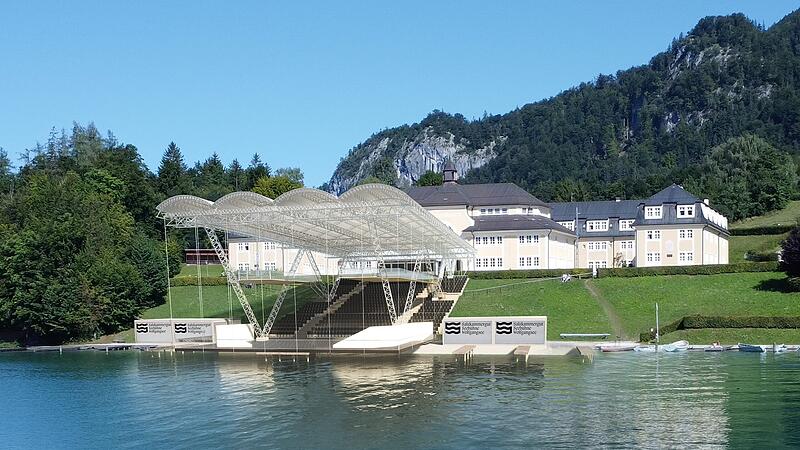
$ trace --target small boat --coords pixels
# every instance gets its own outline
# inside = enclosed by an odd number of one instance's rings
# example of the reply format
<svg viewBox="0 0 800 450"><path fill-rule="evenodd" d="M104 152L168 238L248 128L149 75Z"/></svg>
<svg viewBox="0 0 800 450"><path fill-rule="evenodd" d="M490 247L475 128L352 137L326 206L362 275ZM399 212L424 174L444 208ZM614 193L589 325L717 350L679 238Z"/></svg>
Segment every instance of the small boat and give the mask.
<svg viewBox="0 0 800 450"><path fill-rule="evenodd" d="M774 344L773 347L773 352L777 354L780 353L784 353L789 351L789 348L784 344Z"/></svg>
<svg viewBox="0 0 800 450"><path fill-rule="evenodd" d="M600 345L599 347L602 352L622 352L633 351L637 345L615 344L608 344L606 345Z"/></svg>
<svg viewBox="0 0 800 450"><path fill-rule="evenodd" d="M739 343L738 348L740 352L750 352L763 353L764 349L760 346L759 345L755 345Z"/></svg>
<svg viewBox="0 0 800 450"><path fill-rule="evenodd" d="M680 340L663 346L662 349L667 352L678 352L687 351L689 346L688 342L684 340Z"/></svg>
<svg viewBox="0 0 800 450"><path fill-rule="evenodd" d="M729 348L718 344L720 343L716 342L705 348L704 349L705 352L721 352L726 350Z"/></svg>
<svg viewBox="0 0 800 450"><path fill-rule="evenodd" d="M656 352L656 346L654 345L639 345L632 349L636 352Z"/></svg>

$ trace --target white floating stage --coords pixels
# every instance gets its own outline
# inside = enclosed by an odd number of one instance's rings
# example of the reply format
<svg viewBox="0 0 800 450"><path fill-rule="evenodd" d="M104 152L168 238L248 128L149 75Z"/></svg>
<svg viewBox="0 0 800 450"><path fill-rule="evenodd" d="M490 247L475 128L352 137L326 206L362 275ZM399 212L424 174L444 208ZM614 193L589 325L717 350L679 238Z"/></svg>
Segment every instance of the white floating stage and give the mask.
<svg viewBox="0 0 800 450"><path fill-rule="evenodd" d="M389 326L373 326L340 341L332 346L334 351L379 352L384 351L398 352L433 340L433 322L419 322Z"/></svg>
<svg viewBox="0 0 800 450"><path fill-rule="evenodd" d="M177 351L200 352L204 351L223 352L245 352L282 353L287 351L317 353L397 353L418 347L433 340L433 322L420 322L390 326L373 326L346 338L324 338L304 339L286 338L254 339L252 325L217 325L217 340L215 344L188 344L176 346Z"/></svg>

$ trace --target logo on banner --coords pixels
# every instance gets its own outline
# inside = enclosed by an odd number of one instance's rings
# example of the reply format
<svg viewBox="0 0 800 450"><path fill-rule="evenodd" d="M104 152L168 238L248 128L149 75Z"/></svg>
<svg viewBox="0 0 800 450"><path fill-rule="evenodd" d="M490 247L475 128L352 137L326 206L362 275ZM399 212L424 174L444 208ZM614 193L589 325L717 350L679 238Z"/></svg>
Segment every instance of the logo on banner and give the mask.
<svg viewBox="0 0 800 450"><path fill-rule="evenodd" d="M497 323L496 321L496 334L512 334L513 332L513 327L512 322L502 322L498 321Z"/></svg>
<svg viewBox="0 0 800 450"><path fill-rule="evenodd" d="M444 326L445 334L460 334L461 332L461 323L459 322L445 322L445 328Z"/></svg>
<svg viewBox="0 0 800 450"><path fill-rule="evenodd" d="M146 323L137 323L135 328L136 333L148 333L149 329L148 324Z"/></svg>
<svg viewBox="0 0 800 450"><path fill-rule="evenodd" d="M174 327L175 329L175 333L187 333L188 331L188 325L185 323L175 323Z"/></svg>

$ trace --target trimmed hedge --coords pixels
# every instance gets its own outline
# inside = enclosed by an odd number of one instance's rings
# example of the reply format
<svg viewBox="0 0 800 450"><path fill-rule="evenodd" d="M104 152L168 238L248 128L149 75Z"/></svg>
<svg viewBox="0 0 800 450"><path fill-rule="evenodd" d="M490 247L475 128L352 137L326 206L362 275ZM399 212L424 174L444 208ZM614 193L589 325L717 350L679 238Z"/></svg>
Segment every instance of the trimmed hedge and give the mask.
<svg viewBox="0 0 800 450"><path fill-rule="evenodd" d="M788 277L787 280L787 284L792 291L796 292L800 292L800 277Z"/></svg>
<svg viewBox="0 0 800 450"><path fill-rule="evenodd" d="M580 268L578 269L549 269L527 270L512 270L490 271L476 271L466 272L470 279L513 279L536 278L546 278L559 277L566 272L571 275L586 274L591 272L592 269Z"/></svg>
<svg viewBox="0 0 800 450"><path fill-rule="evenodd" d="M604 268L598 269L598 277L634 277L664 275L706 275L728 273L759 272L771 272L780 271L779 263L775 261L768 262L745 262L728 264L685 266L641 267L611 268Z"/></svg>
<svg viewBox="0 0 800 450"><path fill-rule="evenodd" d="M683 317L683 329L710 328L800 328L800 316L753 316L737 317L715 316L706 316L697 315Z"/></svg>
<svg viewBox="0 0 800 450"><path fill-rule="evenodd" d="M198 284L197 277L176 277L170 280L170 286L195 286ZM204 286L216 286L227 285L227 281L226 277L201 277L201 284Z"/></svg>
<svg viewBox="0 0 800 450"><path fill-rule="evenodd" d="M800 316L709 316L696 315L692 316L687 316L663 326L659 330L659 335L663 335L680 330L689 329L697 329L718 328L722 329L737 328L761 328L784 329L793 329L800 328ZM646 332L640 334L640 342L651 341L655 339L655 332Z"/></svg>
<svg viewBox="0 0 800 450"><path fill-rule="evenodd" d="M792 224L790 225L777 225L757 227L749 228L729 229L730 234L734 236L769 235L778 235L787 233L796 227L797 227L797 224Z"/></svg>

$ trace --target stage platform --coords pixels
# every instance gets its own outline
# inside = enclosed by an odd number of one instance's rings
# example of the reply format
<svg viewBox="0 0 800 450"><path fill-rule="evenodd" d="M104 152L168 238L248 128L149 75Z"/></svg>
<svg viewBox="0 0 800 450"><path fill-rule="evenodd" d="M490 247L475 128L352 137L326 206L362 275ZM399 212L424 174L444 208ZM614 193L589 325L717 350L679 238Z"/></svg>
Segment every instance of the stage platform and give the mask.
<svg viewBox="0 0 800 450"><path fill-rule="evenodd" d="M347 338L340 337L304 339L284 338L271 338L267 340L255 340L238 342L234 345L227 346L223 344L177 344L174 350L182 352L224 352L267 353L284 354L291 353L399 353L413 350L433 339L432 323L427 322L400 325L371 327Z"/></svg>

